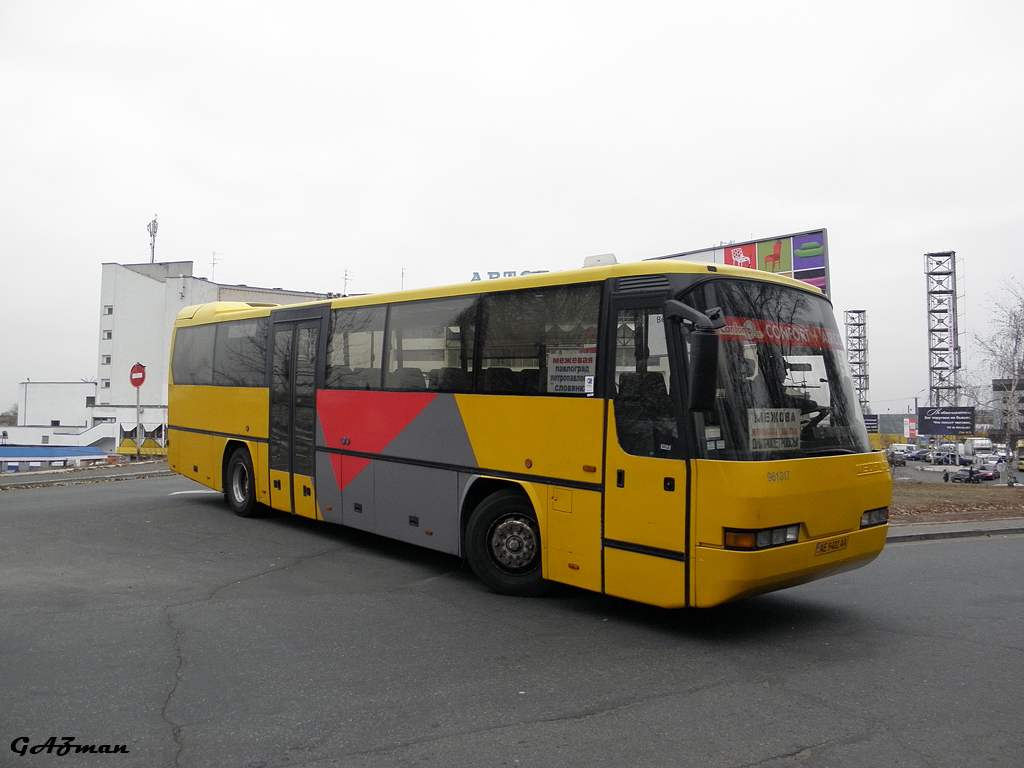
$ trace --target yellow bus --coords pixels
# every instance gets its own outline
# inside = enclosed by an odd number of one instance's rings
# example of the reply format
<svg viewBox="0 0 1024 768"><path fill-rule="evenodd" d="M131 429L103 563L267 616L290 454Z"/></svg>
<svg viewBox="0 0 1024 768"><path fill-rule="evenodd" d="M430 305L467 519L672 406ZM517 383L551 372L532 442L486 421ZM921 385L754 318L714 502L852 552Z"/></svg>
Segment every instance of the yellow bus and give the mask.
<svg viewBox="0 0 1024 768"><path fill-rule="evenodd" d="M236 514L246 518L262 507L340 524L460 556L490 589L506 595L536 595L553 581L663 607L704 607L797 584L864 565L880 554L887 536L891 483L884 454L871 451L831 305L818 289L785 277L735 267L674 261L649 261L287 306L217 303L185 308L175 321L169 393L169 464L174 471L221 492Z"/></svg>

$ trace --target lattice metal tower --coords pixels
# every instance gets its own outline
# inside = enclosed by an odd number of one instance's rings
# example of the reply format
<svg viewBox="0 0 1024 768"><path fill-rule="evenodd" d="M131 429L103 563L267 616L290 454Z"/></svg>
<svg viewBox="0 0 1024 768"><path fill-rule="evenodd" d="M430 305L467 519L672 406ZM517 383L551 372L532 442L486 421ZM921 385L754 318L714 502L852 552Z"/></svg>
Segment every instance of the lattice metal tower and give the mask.
<svg viewBox="0 0 1024 768"><path fill-rule="evenodd" d="M845 310L846 345L848 362L850 367L855 390L862 413L866 414L870 412L869 399L869 380L867 354L868 346L866 327L867 321L865 310Z"/></svg>
<svg viewBox="0 0 1024 768"><path fill-rule="evenodd" d="M960 366L960 353L958 329L955 252L925 253L925 271L927 286L929 365L930 383L930 393L929 404L933 406L957 406L960 392L958 373Z"/></svg>

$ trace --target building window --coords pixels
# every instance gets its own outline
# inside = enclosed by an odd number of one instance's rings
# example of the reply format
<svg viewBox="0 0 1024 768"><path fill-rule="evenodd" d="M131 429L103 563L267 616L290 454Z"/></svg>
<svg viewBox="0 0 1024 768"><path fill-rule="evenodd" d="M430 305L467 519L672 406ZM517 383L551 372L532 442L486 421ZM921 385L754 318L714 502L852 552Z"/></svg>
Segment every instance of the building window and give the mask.
<svg viewBox="0 0 1024 768"><path fill-rule="evenodd" d="M42 444L49 444L49 436L47 435L43 435L42 438Z"/></svg>
<svg viewBox="0 0 1024 768"><path fill-rule="evenodd" d="M101 388L108 389L110 388L110 380L102 380L101 383Z"/></svg>
<svg viewBox="0 0 1024 768"><path fill-rule="evenodd" d="M52 428L53 427L58 427L62 424L60 424L60 420L51 420L50 424Z"/></svg>
<svg viewBox="0 0 1024 768"><path fill-rule="evenodd" d="M113 313L113 305L105 305L104 308L104 315L112 315Z"/></svg>
<svg viewBox="0 0 1024 768"><path fill-rule="evenodd" d="M86 408L90 408L95 406L95 396L86 396Z"/></svg>
<svg viewBox="0 0 1024 768"><path fill-rule="evenodd" d="M104 330L102 334L102 339L105 340L111 340L112 338L112 330Z"/></svg>
<svg viewBox="0 0 1024 768"><path fill-rule="evenodd" d="M111 363L111 356L109 355L105 355L101 356L101 364L106 365L110 365Z"/></svg>

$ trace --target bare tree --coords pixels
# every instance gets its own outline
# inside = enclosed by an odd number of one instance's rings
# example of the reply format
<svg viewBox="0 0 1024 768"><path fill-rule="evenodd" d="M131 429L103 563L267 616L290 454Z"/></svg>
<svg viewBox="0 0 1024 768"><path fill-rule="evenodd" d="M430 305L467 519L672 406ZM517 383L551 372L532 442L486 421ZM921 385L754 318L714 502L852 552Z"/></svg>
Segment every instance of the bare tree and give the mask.
<svg viewBox="0 0 1024 768"><path fill-rule="evenodd" d="M0 426L17 426L18 405L15 403L6 411L0 414Z"/></svg>
<svg viewBox="0 0 1024 768"><path fill-rule="evenodd" d="M985 357L985 364L992 376L992 407L999 425L1004 433L1008 451L1013 452L1017 440L1024 432L1024 288L1018 280L1011 279L1002 286L1000 296L992 303L992 315L986 337L976 337L975 341ZM1011 466L1016 462L1008 462Z"/></svg>

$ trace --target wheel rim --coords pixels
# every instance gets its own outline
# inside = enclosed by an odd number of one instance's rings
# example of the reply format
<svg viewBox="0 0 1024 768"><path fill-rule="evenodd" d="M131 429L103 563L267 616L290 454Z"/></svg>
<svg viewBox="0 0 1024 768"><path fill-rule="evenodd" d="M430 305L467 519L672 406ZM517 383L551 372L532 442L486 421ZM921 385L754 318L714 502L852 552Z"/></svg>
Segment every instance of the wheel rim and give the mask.
<svg viewBox="0 0 1024 768"><path fill-rule="evenodd" d="M242 504L246 501L248 493L249 481L248 473L246 467L241 463L236 465L232 474L232 492L234 499L238 504Z"/></svg>
<svg viewBox="0 0 1024 768"><path fill-rule="evenodd" d="M521 573L535 567L539 552L539 535L534 522L529 518L517 515L505 517L495 522L488 538L490 556L498 567L507 573Z"/></svg>

